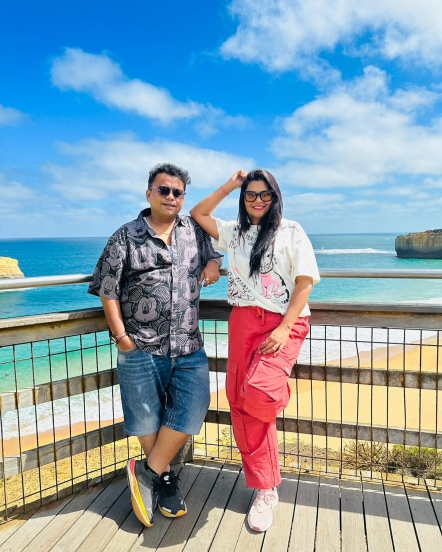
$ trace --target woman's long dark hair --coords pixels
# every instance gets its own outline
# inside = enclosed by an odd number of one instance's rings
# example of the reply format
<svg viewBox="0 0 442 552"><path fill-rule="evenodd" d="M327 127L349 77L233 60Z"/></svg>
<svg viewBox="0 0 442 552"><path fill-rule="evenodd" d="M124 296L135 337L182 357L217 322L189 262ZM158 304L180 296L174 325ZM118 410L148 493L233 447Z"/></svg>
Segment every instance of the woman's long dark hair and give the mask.
<svg viewBox="0 0 442 552"><path fill-rule="evenodd" d="M268 189L274 192L270 207L266 214L261 218L257 237L251 251L250 260L250 268L249 277L259 274L262 259L268 250L273 255L274 242L277 230L281 221L283 205L281 191L273 175L268 171L264 169L256 169L249 172L241 187L241 192L239 200L238 229L239 237L244 239L245 234L250 227L252 223L245 207L245 202L244 193L247 189L248 185L251 181L263 181L266 185Z"/></svg>

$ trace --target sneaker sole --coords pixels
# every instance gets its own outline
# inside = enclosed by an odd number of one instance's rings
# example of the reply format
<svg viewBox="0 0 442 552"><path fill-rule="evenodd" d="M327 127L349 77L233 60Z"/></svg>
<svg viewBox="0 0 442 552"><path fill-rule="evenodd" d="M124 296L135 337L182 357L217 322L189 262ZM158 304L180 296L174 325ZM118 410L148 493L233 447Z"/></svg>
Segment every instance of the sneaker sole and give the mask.
<svg viewBox="0 0 442 552"><path fill-rule="evenodd" d="M153 525L152 521L147 512L144 506L138 484L137 480L134 474L135 468L135 460L131 459L127 466L127 477L130 491L131 495L131 501L134 512L139 521L147 527L152 527Z"/></svg>
<svg viewBox="0 0 442 552"><path fill-rule="evenodd" d="M187 506L185 510L181 510L174 514L164 509L159 505L158 506L159 511L166 517L171 518L181 517L187 513Z"/></svg>
<svg viewBox="0 0 442 552"><path fill-rule="evenodd" d="M272 518L267 526L263 528L254 527L250 524L249 520L247 520L248 522L249 528L255 532L259 533L267 531L272 525L273 523L273 518Z"/></svg>

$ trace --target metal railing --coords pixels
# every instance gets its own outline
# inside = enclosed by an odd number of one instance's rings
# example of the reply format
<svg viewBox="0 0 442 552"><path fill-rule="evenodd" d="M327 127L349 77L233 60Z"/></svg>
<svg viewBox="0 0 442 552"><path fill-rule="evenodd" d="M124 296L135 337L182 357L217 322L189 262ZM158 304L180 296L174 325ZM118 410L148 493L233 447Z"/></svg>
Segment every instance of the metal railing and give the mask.
<svg viewBox="0 0 442 552"><path fill-rule="evenodd" d="M321 269L320 274L321 278L371 278L412 279L442 279L442 269L423 269L419 270L407 269ZM41 287L85 283L92 281L92 275L88 274L72 274L70 275L64 275L20 278L0 279L0 291L7 290ZM228 274L226 269L220 269L221 276L225 276Z"/></svg>
<svg viewBox="0 0 442 552"><path fill-rule="evenodd" d="M442 306L329 303L311 303L311 331L291 376L292 400L276 422L280 434L280 462L286 467L354 474L363 472L369 476L390 479L405 478L411 482L440 486L442 477L441 394L442 384ZM115 476L129 457L141 454L138 441L124 436L119 398L115 351L109 342L106 321L100 308L0 320L0 421L1 439L0 462L2 481L0 508L5 518L49 500L57 498L93 481ZM224 387L227 359L227 322L230 310L226 301L202 299L200 306L201 325L210 362L212 399L203 429L193 441L193 451L187 447L181 458L191 459L192 454L221 458L240 459L230 428L230 417ZM14 288L89 282L90 276L73 275L64 277L21 279L0 283L0 290L10 283ZM356 271L321 271L321 277L356 277ZM442 278L442 271L420 271L412 274L418 278ZM387 271L387 277L411 277L410 271ZM358 277L380 277L381 271L365 271Z"/></svg>

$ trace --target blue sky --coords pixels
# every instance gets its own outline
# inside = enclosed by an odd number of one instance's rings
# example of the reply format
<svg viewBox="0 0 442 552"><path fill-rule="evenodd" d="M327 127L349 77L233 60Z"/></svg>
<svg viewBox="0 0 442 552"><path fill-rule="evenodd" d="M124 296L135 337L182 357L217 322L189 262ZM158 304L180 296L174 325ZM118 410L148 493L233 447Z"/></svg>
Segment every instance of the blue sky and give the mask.
<svg viewBox="0 0 442 552"><path fill-rule="evenodd" d="M170 161L188 169L192 177L183 212L241 168L264 167L274 173L284 193L284 216L299 221L309 234L359 232L412 232L442 227L442 84L442 4L433 0L372 0L366 3L349 0L244 0L132 1L92 0L59 1L3 0L0 14L0 238L92 236L108 236L122 224L133 219L144 206L148 170L158 162ZM233 220L237 211L237 193L227 198L215 214Z"/></svg>

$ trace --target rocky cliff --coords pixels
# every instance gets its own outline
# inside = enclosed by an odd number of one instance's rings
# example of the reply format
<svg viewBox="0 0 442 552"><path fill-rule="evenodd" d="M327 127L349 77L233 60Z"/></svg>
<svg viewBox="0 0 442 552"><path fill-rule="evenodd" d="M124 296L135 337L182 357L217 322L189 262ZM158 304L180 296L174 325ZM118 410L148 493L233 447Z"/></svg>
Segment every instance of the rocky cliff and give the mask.
<svg viewBox="0 0 442 552"><path fill-rule="evenodd" d="M414 258L437 259L442 259L442 229L438 229L434 230L428 230L428 231L397 236L395 242L395 248L398 257L403 258Z"/></svg>
<svg viewBox="0 0 442 552"><path fill-rule="evenodd" d="M18 265L18 261L15 259L7 257L0 257L0 278L15 278L24 277L24 275L20 269Z"/></svg>

